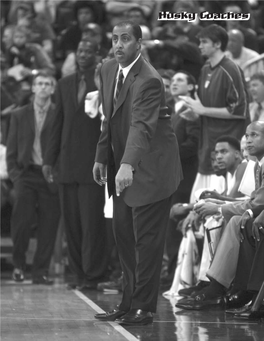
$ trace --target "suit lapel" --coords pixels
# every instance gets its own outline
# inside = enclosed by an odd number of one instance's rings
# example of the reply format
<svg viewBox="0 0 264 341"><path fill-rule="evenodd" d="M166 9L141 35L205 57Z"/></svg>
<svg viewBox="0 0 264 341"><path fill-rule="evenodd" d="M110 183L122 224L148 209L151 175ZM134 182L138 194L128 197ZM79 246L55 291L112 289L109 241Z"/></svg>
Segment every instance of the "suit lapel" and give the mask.
<svg viewBox="0 0 264 341"><path fill-rule="evenodd" d="M72 82L70 88L71 86L71 90L70 90L72 95L74 95L74 101L73 99L75 107L76 108L78 108L79 105L78 100L78 88L79 86L77 80L77 75L76 73L74 78L73 76Z"/></svg>
<svg viewBox="0 0 264 341"><path fill-rule="evenodd" d="M127 94L128 91L131 85L135 80L136 75L138 74L141 67L143 61L142 57L140 57L130 70L126 78L117 100L116 106L114 109L112 117L113 116L114 116L117 111L121 105L122 105L126 98ZM112 102L113 100L113 95L112 97Z"/></svg>
<svg viewBox="0 0 264 341"><path fill-rule="evenodd" d="M106 112L106 117L111 118L113 110L113 100L115 84L116 76L118 68L118 64L116 64L116 66L111 68L108 75L108 79L106 82L107 87L104 90L105 94L104 92L103 96L106 100L105 99L105 103L107 103L107 107L104 108Z"/></svg>
<svg viewBox="0 0 264 341"><path fill-rule="evenodd" d="M134 82L135 78L134 74L133 74L129 72L122 87L116 103L116 105L114 109L112 117L113 116L114 116L117 111L124 101L125 101L127 93L132 83Z"/></svg>
<svg viewBox="0 0 264 341"><path fill-rule="evenodd" d="M29 125L35 135L35 124L34 111L33 104L31 104L28 111L27 110L27 114L26 114Z"/></svg>
<svg viewBox="0 0 264 341"><path fill-rule="evenodd" d="M45 130L52 118L53 114L53 105L52 102L48 110L43 126L41 133L42 134L44 130Z"/></svg>

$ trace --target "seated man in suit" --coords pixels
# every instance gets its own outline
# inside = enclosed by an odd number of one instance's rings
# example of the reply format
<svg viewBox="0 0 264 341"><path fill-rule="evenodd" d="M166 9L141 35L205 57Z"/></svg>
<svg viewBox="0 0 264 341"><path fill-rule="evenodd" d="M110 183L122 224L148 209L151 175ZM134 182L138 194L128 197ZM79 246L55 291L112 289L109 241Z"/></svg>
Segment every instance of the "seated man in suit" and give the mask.
<svg viewBox="0 0 264 341"><path fill-rule="evenodd" d="M253 305L255 302L259 291L264 281L264 269L263 265L264 259L264 227L263 229L264 221L264 204L254 209L250 212L253 217L248 220L247 213L245 216L246 223L242 230L242 243L241 241L238 261L237 268L232 290L236 294L228 296L228 308L225 313L233 313L235 317L248 318L264 318L264 310L261 306L261 300L255 310L256 311L252 311Z"/></svg>
<svg viewBox="0 0 264 341"><path fill-rule="evenodd" d="M32 275L34 284L46 284L48 285L54 282L47 277L51 258L53 253L60 215L59 197L56 184L48 184L45 180L42 174L42 170L43 156L46 150L48 141L50 137L51 128L53 124L54 106L51 101L51 97L55 89L55 79L41 71L35 78L33 82L32 91L35 94L33 102L17 110L12 114L7 146L7 165L9 176L14 184L15 198L11 223L11 233L13 244L13 258L14 270L12 276L15 282L22 282L24 279L24 273L26 265L26 259L25 255L28 247L30 236L30 228L34 222L33 220L37 215L37 229L36 233L37 243L37 247L33 262Z"/></svg>
<svg viewBox="0 0 264 341"><path fill-rule="evenodd" d="M240 238L240 227L245 225L245 221L253 216L252 210L254 210L263 204L264 196L263 166L264 160L264 122L259 121L251 123L248 127L246 131L247 147L250 155L256 156L257 160L255 170L255 174L256 188L249 199L240 202L225 204L221 205L209 202L200 203L196 206L195 210L203 217L210 215L222 214L228 223L225 228L210 268L206 275L212 280L209 286L195 295L193 300L178 302L177 306L182 308L199 310L217 304L223 303L224 287L229 288L235 276L237 265L241 236Z"/></svg>
<svg viewBox="0 0 264 341"><path fill-rule="evenodd" d="M245 171L246 163L242 163L242 158L240 150L240 142L235 138L231 136L227 136L223 135L217 139L215 147L215 156L219 166L219 168L224 169L228 172L225 177L226 187L225 195L221 194L216 191L205 190L199 197L203 196L209 198L223 204L227 201L231 202L239 199L243 194L238 191L238 189ZM205 221L199 220L199 230L205 231L204 236L203 249L198 279L199 279L198 283L193 286L179 290L178 294L184 296L193 295L194 292L201 290L204 286L209 285L209 281L206 276L206 272L208 269L212 260L213 250L216 249L222 234L223 218L219 217L214 218L210 217ZM193 226L187 226L188 229ZM191 213L196 215L198 213Z"/></svg>

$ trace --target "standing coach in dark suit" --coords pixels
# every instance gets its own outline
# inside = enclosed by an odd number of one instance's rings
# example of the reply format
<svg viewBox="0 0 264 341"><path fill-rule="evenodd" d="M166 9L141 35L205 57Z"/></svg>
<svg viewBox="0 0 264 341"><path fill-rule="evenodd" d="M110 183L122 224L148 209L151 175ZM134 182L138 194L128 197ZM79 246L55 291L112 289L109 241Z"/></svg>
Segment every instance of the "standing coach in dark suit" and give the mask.
<svg viewBox="0 0 264 341"><path fill-rule="evenodd" d="M106 180L106 170L109 195L113 194L114 208L114 234L121 264L124 275L123 284L123 297L118 309L102 314L98 314L94 317L103 320L116 320L123 324L136 325L151 323L153 319L152 313L156 311L161 266L164 247L166 228L169 215L171 196L175 191L181 179L181 167L177 142L165 104L164 86L161 78L154 68L140 54L142 35L140 27L132 22L121 22L114 27L112 38L113 47L115 58L103 64L101 70L101 90L103 110L105 117L103 130L98 144L93 172L95 181L99 184L104 184Z"/></svg>
<svg viewBox="0 0 264 341"><path fill-rule="evenodd" d="M11 233L13 244L13 256L14 270L12 276L15 281L20 282L24 281L24 272L26 264L26 259L25 255L28 247L30 236L30 228L35 221L37 215L37 229L36 233L37 243L37 248L34 256L32 272L33 283L38 284L52 284L53 282L47 276L51 258L53 253L60 216L59 196L56 184L48 184L44 178L42 172L42 168L43 156L46 150L48 141L50 137L54 113L54 104L51 103L51 96L55 89L55 80L46 74L41 72L35 78L33 82L32 90L35 95L32 103L17 110L12 115L7 145L7 164L9 176L14 184L15 196L11 222Z"/></svg>
<svg viewBox="0 0 264 341"><path fill-rule="evenodd" d="M75 276L73 283L68 283L68 288L95 289L98 282L105 281L106 259L106 232L104 214L104 188L97 186L93 179L92 172L95 156L96 147L100 134L101 122L99 116L92 118L87 115L84 110L84 104L85 96L88 92L96 90L94 75L96 63L97 44L90 41L81 41L78 46L76 57L78 71L59 80L56 95L56 109L54 123L49 145L44 158L43 172L47 180L52 182L52 168L59 158L59 170L58 174L60 187L60 196L62 207L62 213L67 241L69 262L70 269Z"/></svg>

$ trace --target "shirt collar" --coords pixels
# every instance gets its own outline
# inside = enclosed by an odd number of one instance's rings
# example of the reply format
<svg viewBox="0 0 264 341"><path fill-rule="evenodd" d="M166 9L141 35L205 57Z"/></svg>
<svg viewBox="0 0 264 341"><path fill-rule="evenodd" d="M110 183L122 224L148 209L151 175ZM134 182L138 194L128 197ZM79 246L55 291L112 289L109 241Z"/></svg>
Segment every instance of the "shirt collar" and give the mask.
<svg viewBox="0 0 264 341"><path fill-rule="evenodd" d="M264 156L262 159L258 161L260 168L264 163Z"/></svg>
<svg viewBox="0 0 264 341"><path fill-rule="evenodd" d="M119 63L119 67L118 71L117 76L119 75L119 71L122 69L124 77L124 81L125 80L130 70L140 57L141 55L141 53L139 53L138 57L130 64L126 67L122 68Z"/></svg>
<svg viewBox="0 0 264 341"><path fill-rule="evenodd" d="M261 110L264 110L264 101L261 102L256 104L261 105Z"/></svg>
<svg viewBox="0 0 264 341"><path fill-rule="evenodd" d="M51 103L51 99L49 98L43 107L39 106L35 100L34 103L34 111L38 113L41 112L47 113L48 110Z"/></svg>

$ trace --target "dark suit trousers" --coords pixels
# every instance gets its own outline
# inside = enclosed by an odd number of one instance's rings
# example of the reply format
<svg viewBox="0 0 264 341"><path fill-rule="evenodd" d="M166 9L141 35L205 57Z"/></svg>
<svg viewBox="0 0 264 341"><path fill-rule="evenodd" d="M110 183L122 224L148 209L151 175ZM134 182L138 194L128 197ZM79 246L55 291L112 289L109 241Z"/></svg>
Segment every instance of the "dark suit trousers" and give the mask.
<svg viewBox="0 0 264 341"><path fill-rule="evenodd" d="M171 197L155 203L139 207L130 207L126 205L122 198L114 196L114 218L113 228L122 269L124 274L123 285L123 294L122 301L118 308L121 310L140 309L152 312L156 312L158 294L161 269L167 225L169 216Z"/></svg>
<svg viewBox="0 0 264 341"><path fill-rule="evenodd" d="M260 241L258 242L253 238L252 231L252 225L253 219L249 220L243 233L244 237L244 241L240 244L240 248L239 257L236 275L234 284L237 289L242 290L248 290L259 291L260 288L264 280L264 236L260 232Z"/></svg>
<svg viewBox="0 0 264 341"><path fill-rule="evenodd" d="M60 185L60 192L65 229L67 240L69 264L71 270L76 277L80 280L88 280L86 281L100 280L105 274L107 263L106 254L107 256L106 227L104 213L104 208L105 196L104 187L98 186L96 183L92 184L81 184L74 183L70 184L64 184Z"/></svg>
<svg viewBox="0 0 264 341"><path fill-rule="evenodd" d="M41 168L35 168L31 167L26 170L14 184L15 194L15 200L13 208L11 223L11 234L13 242L13 259L14 267L25 269L26 261L25 255L27 250L30 238L32 224L37 221L36 240L37 238L37 248L34 256L32 272L32 276L47 275L51 258L53 253L60 216L60 208L58 191L54 193L50 191L49 187L42 174Z"/></svg>

